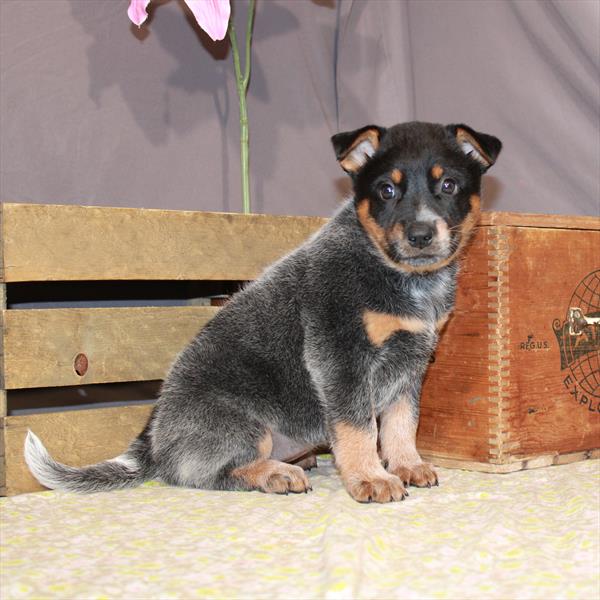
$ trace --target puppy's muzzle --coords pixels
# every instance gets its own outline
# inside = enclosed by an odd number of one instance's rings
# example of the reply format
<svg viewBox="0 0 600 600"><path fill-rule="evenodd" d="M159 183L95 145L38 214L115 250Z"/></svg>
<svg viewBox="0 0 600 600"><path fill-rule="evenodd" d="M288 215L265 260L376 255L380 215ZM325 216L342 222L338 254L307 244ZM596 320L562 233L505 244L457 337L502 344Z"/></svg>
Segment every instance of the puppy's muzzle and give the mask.
<svg viewBox="0 0 600 600"><path fill-rule="evenodd" d="M430 245L435 235L435 230L430 224L420 221L422 222L415 222L408 226L406 233L406 237L411 247L422 249Z"/></svg>

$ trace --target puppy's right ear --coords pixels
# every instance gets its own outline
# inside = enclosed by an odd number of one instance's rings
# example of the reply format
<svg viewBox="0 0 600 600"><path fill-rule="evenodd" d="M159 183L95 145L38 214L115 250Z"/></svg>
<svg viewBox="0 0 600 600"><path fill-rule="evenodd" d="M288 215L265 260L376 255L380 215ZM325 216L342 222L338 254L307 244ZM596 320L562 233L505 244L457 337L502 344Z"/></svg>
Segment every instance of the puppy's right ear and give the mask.
<svg viewBox="0 0 600 600"><path fill-rule="evenodd" d="M331 141L333 145L337 159L343 169L351 175L357 173L362 167L373 155L379 147L381 138L385 132L384 128L374 125L368 125L364 127L353 131L340 133L332 136Z"/></svg>

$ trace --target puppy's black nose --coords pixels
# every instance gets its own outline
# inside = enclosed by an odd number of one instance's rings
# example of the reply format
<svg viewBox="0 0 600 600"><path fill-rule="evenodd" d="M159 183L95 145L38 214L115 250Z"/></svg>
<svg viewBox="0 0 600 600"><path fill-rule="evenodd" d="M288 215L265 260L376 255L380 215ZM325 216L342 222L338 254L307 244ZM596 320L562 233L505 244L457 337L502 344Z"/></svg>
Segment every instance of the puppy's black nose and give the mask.
<svg viewBox="0 0 600 600"><path fill-rule="evenodd" d="M429 224L422 222L415 222L408 227L406 234L410 245L414 247L423 248L431 244L434 234L434 230Z"/></svg>

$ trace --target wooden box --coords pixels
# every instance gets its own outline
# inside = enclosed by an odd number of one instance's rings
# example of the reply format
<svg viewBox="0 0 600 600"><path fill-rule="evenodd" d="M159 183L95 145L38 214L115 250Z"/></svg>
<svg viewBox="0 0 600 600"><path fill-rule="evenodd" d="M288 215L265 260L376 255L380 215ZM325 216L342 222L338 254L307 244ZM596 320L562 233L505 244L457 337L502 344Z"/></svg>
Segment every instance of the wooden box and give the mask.
<svg viewBox="0 0 600 600"><path fill-rule="evenodd" d="M426 377L422 398L422 414L418 436L418 448L436 464L494 472L507 472L600 456L600 263L600 218L500 213L486 213L463 261L455 312L447 324Z"/></svg>
<svg viewBox="0 0 600 600"><path fill-rule="evenodd" d="M111 384L160 380L174 357L219 308L186 302L170 306L128 300L128 290L141 286L171 291L184 284L241 282L255 278L264 267L299 244L322 225L326 219L93 207L4 204L0 211L0 294L2 326L0 356L0 449L4 495L41 490L23 462L23 442L28 427L37 432L57 460L78 466L117 456L142 429L152 408L149 404L43 412L32 405L30 414L15 414L16 397L32 391L54 398L69 390L87 390L99 388L111 400ZM595 456L599 445L598 326L591 323L598 314L600 223L593 219L487 213L464 259L456 312L449 321L425 383L418 445L436 464L494 471L506 471ZM53 307L31 303L40 296L57 302ZM569 324L569 308L581 308L582 314Z"/></svg>

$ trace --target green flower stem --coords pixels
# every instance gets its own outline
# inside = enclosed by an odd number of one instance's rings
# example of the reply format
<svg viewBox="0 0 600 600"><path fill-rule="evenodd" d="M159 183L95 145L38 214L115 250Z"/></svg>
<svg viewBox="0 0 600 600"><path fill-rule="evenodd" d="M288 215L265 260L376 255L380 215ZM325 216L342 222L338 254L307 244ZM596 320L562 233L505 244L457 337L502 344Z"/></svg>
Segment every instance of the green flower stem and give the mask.
<svg viewBox="0 0 600 600"><path fill-rule="evenodd" d="M235 28L232 17L229 23L229 35L231 44L239 103L240 127L240 146L243 211L244 215L250 213L249 157L249 137L248 118L246 98L250 76L251 54L251 44L253 24L255 9L255 0L250 0L248 10L246 35L245 62L244 72L242 72Z"/></svg>

